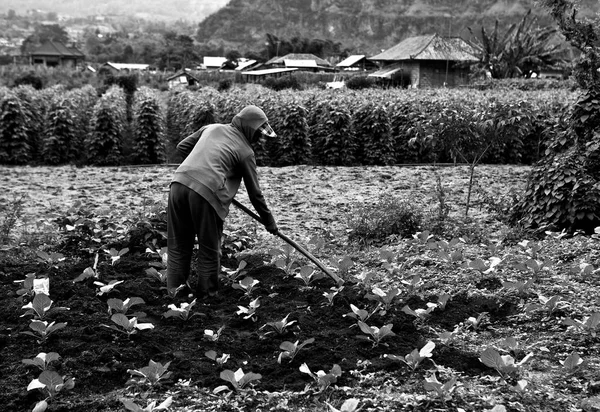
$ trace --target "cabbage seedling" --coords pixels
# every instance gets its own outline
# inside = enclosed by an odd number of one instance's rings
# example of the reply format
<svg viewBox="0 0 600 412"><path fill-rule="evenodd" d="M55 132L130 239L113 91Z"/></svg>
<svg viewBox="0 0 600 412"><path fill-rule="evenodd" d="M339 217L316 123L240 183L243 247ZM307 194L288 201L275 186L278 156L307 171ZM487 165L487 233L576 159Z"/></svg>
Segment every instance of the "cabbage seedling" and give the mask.
<svg viewBox="0 0 600 412"><path fill-rule="evenodd" d="M281 321L269 322L262 326L260 329L267 327L271 328L272 330L265 333L265 336L271 333L275 333L279 335L283 335L287 332L287 328L297 322L297 320L287 321L291 313L284 317Z"/></svg>
<svg viewBox="0 0 600 412"><path fill-rule="evenodd" d="M451 298L451 295L449 294L442 294L438 296L438 300L437 307L441 310L445 310L446 306L448 302Z"/></svg>
<svg viewBox="0 0 600 412"><path fill-rule="evenodd" d="M400 361L408 365L413 371L426 359L431 358L433 349L435 348L435 342L429 341L419 350L415 349L410 353L403 357L395 355L383 355L390 359Z"/></svg>
<svg viewBox="0 0 600 412"><path fill-rule="evenodd" d="M305 265L300 268L298 272L294 277L299 279L303 281L305 286L309 287L313 281L318 280L323 278L325 276L320 272L316 271L315 268L309 265Z"/></svg>
<svg viewBox="0 0 600 412"><path fill-rule="evenodd" d="M168 368L171 362L168 362L164 365L159 362L155 362L152 360L150 360L147 366L143 367L138 370L128 369L127 372L133 376L132 380L136 383L147 383L151 386L154 386L160 383L161 380L165 380L169 378L172 374L172 372L168 372Z"/></svg>
<svg viewBox="0 0 600 412"><path fill-rule="evenodd" d="M45 342L49 335L65 327L68 323L57 323L53 322L49 323L45 321L33 320L29 326L34 332L26 331L20 333L28 335L41 339L37 342Z"/></svg>
<svg viewBox="0 0 600 412"><path fill-rule="evenodd" d="M16 292L18 296L27 296L32 297L35 293L33 288L34 286L34 281L36 278L36 273L30 273L26 275L25 280L18 280L13 282L20 283L22 287Z"/></svg>
<svg viewBox="0 0 600 412"><path fill-rule="evenodd" d="M518 295L525 295L529 290L533 284L533 279L530 279L525 282L521 281L503 281L502 284L503 287L508 290L514 290L516 291Z"/></svg>
<svg viewBox="0 0 600 412"><path fill-rule="evenodd" d="M469 317L465 322L466 327L471 327L475 330L476 330L480 329L488 318L488 314L487 312L483 312L477 316L477 318L473 317Z"/></svg>
<svg viewBox="0 0 600 412"><path fill-rule="evenodd" d="M478 258L472 261L468 262L467 266L478 271L482 274L488 274L495 271L497 266L502 262L502 259L495 257L490 257L489 264L485 263L482 259Z"/></svg>
<svg viewBox="0 0 600 412"><path fill-rule="evenodd" d="M359 320L358 325L362 332L369 336L365 337L373 342L373 347L378 346L381 340L387 336L395 336L395 332L392 332L393 324L387 324L380 328L374 326L370 326L363 322Z"/></svg>
<svg viewBox="0 0 600 412"><path fill-rule="evenodd" d="M200 313L191 313L191 311L196 304L197 300L195 299L190 303L182 302L178 308L175 304L168 305L169 310L163 313L163 317L168 318L173 317L178 318L184 321L190 320L193 316L198 316Z"/></svg>
<svg viewBox="0 0 600 412"><path fill-rule="evenodd" d="M577 319L566 318L563 320L563 324L576 329L590 333L592 337L596 337L596 330L600 324L600 312L596 312L591 315L582 319L582 321L576 320Z"/></svg>
<svg viewBox="0 0 600 412"><path fill-rule="evenodd" d="M220 373L220 378L230 383L234 391L238 392L244 390L247 385L254 381L262 379L262 375L252 372L246 373L240 368L234 372L230 370L225 370ZM225 384L214 389L215 394L223 391L229 389Z"/></svg>
<svg viewBox="0 0 600 412"><path fill-rule="evenodd" d="M167 399L158 405L157 406L157 401L152 401L148 403L146 407L142 408L142 407L131 400L123 398L120 398L121 403L130 411L135 412L150 412L167 410L171 406L172 402L172 396L169 396Z"/></svg>
<svg viewBox="0 0 600 412"><path fill-rule="evenodd" d="M350 305L352 312L342 315L345 317L349 317L353 318L358 321L366 322L370 317L379 307L379 304L377 307L374 312L370 313L366 310L362 309L360 309L351 303Z"/></svg>
<svg viewBox="0 0 600 412"><path fill-rule="evenodd" d="M561 309L568 305L564 302L560 301L560 296L556 295L548 298L542 295L538 295L539 304L534 303L527 305L524 309L526 313L528 313L540 309L544 310L548 316L552 315L555 311Z"/></svg>
<svg viewBox="0 0 600 412"><path fill-rule="evenodd" d="M129 249L128 248L124 248L120 250L117 250L113 248L112 248L108 250L103 250L110 256L111 260L111 265L113 266L118 263L120 259L124 254L128 253Z"/></svg>
<svg viewBox="0 0 600 412"><path fill-rule="evenodd" d="M419 288L423 285L420 275L416 274L416 275L412 276L410 280L409 281L403 280L400 282L407 287L407 291L409 295L413 293Z"/></svg>
<svg viewBox="0 0 600 412"><path fill-rule="evenodd" d="M581 366L584 364L584 361L576 351L572 351L571 354L569 354L565 360L559 362L562 364L562 365L565 371L569 372L567 373L572 373L576 371Z"/></svg>
<svg viewBox="0 0 600 412"><path fill-rule="evenodd" d="M41 370L44 371L48 369L49 364L60 359L60 355L55 352L46 353L41 351L35 358L29 359L23 359L22 362L23 364L37 367Z"/></svg>
<svg viewBox="0 0 600 412"><path fill-rule="evenodd" d="M303 342L297 341L293 343L289 341L285 341L280 344L280 347L283 351L279 354L277 362L281 365L282 360L289 358L289 362L291 363L300 350L306 346L313 343L315 339L313 338L309 338Z"/></svg>
<svg viewBox="0 0 600 412"><path fill-rule="evenodd" d="M216 332L212 330L208 329L204 329L204 339L209 341L214 342L218 341L220 337L223 330L224 330L225 326L223 324Z"/></svg>
<svg viewBox="0 0 600 412"><path fill-rule="evenodd" d="M419 309L413 310L407 305L404 306L401 310L405 313L409 315L411 315L420 320L423 321L428 318L432 311L438 307L438 304L429 302L425 305L427 305L427 309Z"/></svg>
<svg viewBox="0 0 600 412"><path fill-rule="evenodd" d="M210 350L206 352L205 351L205 356L210 359L216 362L219 367L223 367L224 364L229 360L230 356L231 355L223 353L221 356L217 356L217 354L214 350Z"/></svg>
<svg viewBox="0 0 600 412"><path fill-rule="evenodd" d="M323 296L327 298L329 306L333 306L333 301L335 297L338 293L344 289L344 285L339 287L332 287L330 288L331 292L325 292L324 291Z"/></svg>
<svg viewBox="0 0 600 412"><path fill-rule="evenodd" d="M394 299L400 294L400 290L397 288L393 288L386 292L381 289L375 286L372 290L373 294L367 294L366 297L367 299L376 301L380 303L386 311L390 309Z"/></svg>
<svg viewBox="0 0 600 412"><path fill-rule="evenodd" d="M73 284L74 283L80 282L89 278L94 278L98 279L100 278L100 274L97 268L99 258L99 254L97 253L96 252L94 263L92 267L87 267L77 278L73 280Z"/></svg>
<svg viewBox="0 0 600 412"><path fill-rule="evenodd" d="M153 329L154 325L151 323L138 323L138 322L136 317L128 318L124 315L120 313L116 313L111 316L111 320L116 324L114 325L101 325L109 328L128 335L129 337L134 334L141 330Z"/></svg>
<svg viewBox="0 0 600 412"><path fill-rule="evenodd" d="M113 280L106 284L102 282L98 281L94 281L94 285L99 286L97 293L98 296L102 296L101 295L110 293L116 286L124 282L123 280L117 281L118 280Z"/></svg>
<svg viewBox="0 0 600 412"><path fill-rule="evenodd" d="M433 392L444 402L450 399L453 391L455 390L457 382L457 377L453 375L451 379L450 379L444 383L439 382L434 372L431 376L425 377L424 388L429 392Z"/></svg>
<svg viewBox="0 0 600 412"><path fill-rule="evenodd" d="M336 364L334 364L329 372L325 373L322 369L315 373L312 372L306 363L304 363L300 366L299 370L313 378L319 388L318 392L322 392L328 388L333 383L337 382L337 378L341 376L342 370L340 366Z"/></svg>
<svg viewBox="0 0 600 412"><path fill-rule="evenodd" d="M63 307L59 307L51 308L53 302L48 295L41 293L37 293L34 297L32 301L21 307L27 310L21 317L32 315L36 319L43 320L47 314L51 311L69 310L69 308Z"/></svg>
<svg viewBox="0 0 600 412"><path fill-rule="evenodd" d="M329 408L330 412L355 412L359 410L358 403L359 405L359 400L355 398L351 398L344 401L339 410L327 402L325 402Z"/></svg>
<svg viewBox="0 0 600 412"><path fill-rule="evenodd" d="M530 353L523 358L520 362L515 363L515 359L509 355L505 355L501 356L495 349L490 347L485 349L481 354L479 360L487 366L495 369L503 379L513 376L519 372L522 366L530 360L534 353Z"/></svg>
<svg viewBox="0 0 600 412"><path fill-rule="evenodd" d="M237 269L233 270L234 271L228 270L223 269L228 275L229 280L233 282L235 282L239 277L244 276L247 272L245 269L247 265L247 261L243 260L239 262Z"/></svg>
<svg viewBox="0 0 600 412"><path fill-rule="evenodd" d="M120 299L114 298L107 299L108 311L109 314L115 313L119 313L126 314L132 306L140 304L145 304L145 302L142 298L138 297L131 297L133 298L128 298L124 301Z"/></svg>
<svg viewBox="0 0 600 412"><path fill-rule="evenodd" d="M244 319L251 319L252 321L256 321L257 319L256 310L260 307L260 303L259 298L257 298L250 302L248 307L240 306L238 305L239 310L235 313L237 314L244 317Z"/></svg>
<svg viewBox="0 0 600 412"><path fill-rule="evenodd" d="M257 280L249 276L247 276L241 280L237 283L232 284L232 287L235 289L244 291L244 294L250 299L252 298L252 294L256 287L260 282Z"/></svg>
<svg viewBox="0 0 600 412"><path fill-rule="evenodd" d="M63 379L66 378L53 371L46 370L41 373L37 379L33 379L29 384L27 388L28 391L36 389L39 389L48 393L48 395L52 398L63 390L71 390L74 386L74 378Z"/></svg>
<svg viewBox="0 0 600 412"><path fill-rule="evenodd" d="M156 268L152 267L146 269L145 273L161 282L162 283L166 283L167 278L167 274L166 269L157 270Z"/></svg>

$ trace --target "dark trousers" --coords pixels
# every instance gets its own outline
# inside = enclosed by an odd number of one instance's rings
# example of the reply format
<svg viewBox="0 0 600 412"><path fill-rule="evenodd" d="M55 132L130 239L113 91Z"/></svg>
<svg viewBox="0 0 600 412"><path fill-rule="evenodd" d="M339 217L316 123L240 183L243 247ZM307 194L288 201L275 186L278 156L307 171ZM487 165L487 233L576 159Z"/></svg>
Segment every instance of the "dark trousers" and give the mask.
<svg viewBox="0 0 600 412"><path fill-rule="evenodd" d="M189 277L195 240L197 236L199 247L198 251L197 274L198 279L196 293L197 298L213 296L217 293L219 285L218 278L220 272L221 240L223 229L223 221L217 214L213 207L201 196L184 185L174 182L170 188L167 213L168 251L167 274L167 285L169 289L175 288L187 282Z"/></svg>

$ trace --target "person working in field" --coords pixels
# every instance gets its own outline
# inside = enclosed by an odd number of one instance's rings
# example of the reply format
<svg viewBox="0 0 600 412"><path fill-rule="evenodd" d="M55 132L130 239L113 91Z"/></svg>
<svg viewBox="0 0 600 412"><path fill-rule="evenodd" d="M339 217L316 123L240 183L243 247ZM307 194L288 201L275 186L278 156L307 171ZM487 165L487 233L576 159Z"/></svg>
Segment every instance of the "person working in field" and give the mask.
<svg viewBox="0 0 600 412"><path fill-rule="evenodd" d="M212 124L203 127L180 142L176 148L186 157L174 174L170 187L167 212L168 249L167 286L170 293L187 288L195 239L197 236L199 245L198 256L196 297L200 300L216 296L218 292L223 222L228 214L230 205L243 179L251 202L270 234L278 234L277 225L264 199L259 185L255 157L251 145L262 136L276 137L263 110L250 104L240 111L229 124Z"/></svg>

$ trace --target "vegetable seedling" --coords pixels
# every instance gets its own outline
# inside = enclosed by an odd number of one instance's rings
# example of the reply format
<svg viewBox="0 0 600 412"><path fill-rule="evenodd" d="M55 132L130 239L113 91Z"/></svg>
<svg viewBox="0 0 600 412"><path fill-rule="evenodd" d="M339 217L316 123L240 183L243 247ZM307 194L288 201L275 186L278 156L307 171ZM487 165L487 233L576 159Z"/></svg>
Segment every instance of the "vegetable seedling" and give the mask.
<svg viewBox="0 0 600 412"><path fill-rule="evenodd" d="M240 306L238 305L239 310L235 313L237 314L244 317L244 319L250 319L255 322L256 322L257 318L256 310L260 307L260 303L259 298L257 298L250 302L248 307Z"/></svg>
<svg viewBox="0 0 600 412"><path fill-rule="evenodd" d="M38 250L36 253L39 262L46 264L50 268L57 268L58 263L62 262L66 259L64 255L56 252L48 253L44 251Z"/></svg>
<svg viewBox="0 0 600 412"><path fill-rule="evenodd" d="M483 312L480 314L475 318L476 317L470 317L465 321L465 325L467 328L470 327L475 330L478 330L484 325L488 318L488 314L487 312Z"/></svg>
<svg viewBox="0 0 600 412"><path fill-rule="evenodd" d="M256 287L260 282L258 280L254 279L251 277L247 276L241 280L237 283L232 284L233 289L242 290L246 296L250 299L252 298L252 294Z"/></svg>
<svg viewBox="0 0 600 412"><path fill-rule="evenodd" d="M322 392L328 388L333 383L337 382L337 378L342 375L342 370L340 366L336 364L334 364L329 372L324 372L322 369L315 373L312 372L306 363L304 363L300 366L299 370L313 378L318 388L318 393Z"/></svg>
<svg viewBox="0 0 600 412"><path fill-rule="evenodd" d="M426 359L431 358L433 349L435 348L435 342L429 341L419 350L415 349L410 353L403 357L395 355L383 355L386 357L393 360L400 361L408 365L413 371Z"/></svg>
<svg viewBox="0 0 600 412"><path fill-rule="evenodd" d="M172 317L180 319L184 321L188 321L195 316L199 316L199 313L195 312L196 313L191 313L191 311L196 304L197 300L195 298L191 303L182 302L178 308L175 304L169 304L168 306L169 310L163 313L163 318L168 318Z"/></svg>
<svg viewBox="0 0 600 412"><path fill-rule="evenodd" d="M111 316L112 322L116 325L101 325L106 327L117 331L121 333L124 333L130 337L138 332L142 330L153 329L154 325L151 323L138 323L137 319L136 317L128 318L124 315L120 313L116 313Z"/></svg>
<svg viewBox="0 0 600 412"><path fill-rule="evenodd" d="M572 373L579 369L584 363L584 361L576 351L572 351L565 360L559 361L562 365L564 370L569 373Z"/></svg>
<svg viewBox="0 0 600 412"><path fill-rule="evenodd" d="M260 329L267 327L271 328L272 330L265 333L265 336L272 333L276 333L278 335L283 335L287 332L287 328L297 322L297 320L287 321L291 313L284 317L281 321L269 322L262 326Z"/></svg>
<svg viewBox="0 0 600 412"><path fill-rule="evenodd" d="M521 281L503 281L502 284L503 287L508 290L516 290L517 294L521 296L527 294L533 284L533 279L530 279L525 282Z"/></svg>
<svg viewBox="0 0 600 412"><path fill-rule="evenodd" d="M147 404L146 407L142 407L131 400L130 399L120 398L121 402L126 409L133 412L146 412L163 411L168 409L171 405L173 400L171 395L166 400L157 405L157 401L152 401Z"/></svg>
<svg viewBox="0 0 600 412"><path fill-rule="evenodd" d="M17 295L20 296L32 297L35 295L34 288L34 280L36 280L36 273L30 273L26 275L25 279L21 280L13 281L21 284L21 288L16 291Z"/></svg>
<svg viewBox="0 0 600 412"><path fill-rule="evenodd" d="M115 313L119 313L126 314L132 306L141 304L145 304L145 302L142 298L138 297L131 297L133 298L128 298L124 301L120 299L114 298L107 299L108 311L109 314Z"/></svg>
<svg viewBox="0 0 600 412"><path fill-rule="evenodd" d="M39 389L48 394L52 398L54 397L63 390L69 390L74 387L75 381L72 377L65 380L65 377L60 375L54 371L44 370L37 379L34 379L28 384L27 391Z"/></svg>
<svg viewBox="0 0 600 412"><path fill-rule="evenodd" d="M332 287L330 288L331 292L324 292L323 295L327 300L329 302L325 305L332 306L333 306L333 301L336 295L344 289L344 285L339 287Z"/></svg>
<svg viewBox="0 0 600 412"><path fill-rule="evenodd" d="M345 317L349 317L353 318L358 321L366 322L370 317L379 307L379 304L377 307L374 312L370 313L366 310L362 309L360 309L353 304L349 304L352 311L352 312L342 315Z"/></svg>
<svg viewBox="0 0 600 412"><path fill-rule="evenodd" d="M600 323L600 312L596 312L591 315L583 318L582 321L576 320L577 319L566 318L563 320L563 324L581 331L590 333L592 337L596 337L596 331Z"/></svg>
<svg viewBox="0 0 600 412"><path fill-rule="evenodd" d="M290 364L291 363L300 350L306 346L313 343L315 340L314 338L310 338L301 343L299 340L293 343L289 341L285 341L280 344L280 348L283 351L279 354L277 362L281 364L283 359L289 359Z"/></svg>
<svg viewBox="0 0 600 412"><path fill-rule="evenodd" d="M506 379L517 374L523 365L529 361L532 357L534 353L530 353L524 357L521 361L515 363L515 359L509 355L500 355L495 349L490 347L485 349L481 354L479 360L487 366L495 369L503 379Z"/></svg>
<svg viewBox="0 0 600 412"><path fill-rule="evenodd" d="M325 402L329 408L330 412L355 412L359 410L358 403L359 405L359 400L355 398L351 398L344 401L339 410L327 402Z"/></svg>
<svg viewBox="0 0 600 412"><path fill-rule="evenodd" d="M225 370L220 373L220 378L230 383L234 391L239 392L244 390L249 383L262 379L262 375L252 372L246 373L240 368L234 372L230 370ZM227 385L222 385L214 389L213 393L217 394L218 393L230 389Z"/></svg>
<svg viewBox="0 0 600 412"><path fill-rule="evenodd" d="M36 319L43 320L47 314L51 311L60 311L69 310L69 308L63 307L59 307L51 308L53 302L47 294L39 293L34 296L33 300L21 308L27 310L21 317L32 315Z"/></svg>
<svg viewBox="0 0 600 412"><path fill-rule="evenodd" d="M230 356L231 355L223 353L221 356L217 356L217 354L214 350L210 350L206 352L205 351L205 356L210 359L216 362L219 367L223 367L224 364L229 360Z"/></svg>
<svg viewBox="0 0 600 412"><path fill-rule="evenodd" d="M45 342L48 337L55 332L65 327L68 323L59 323L53 322L49 323L45 321L33 320L29 326L34 332L26 331L20 333L28 335L39 338L39 342Z"/></svg>
<svg viewBox="0 0 600 412"><path fill-rule="evenodd" d="M117 250L113 248L112 248L108 250L104 250L104 252L108 254L110 256L111 260L111 265L113 266L117 264L122 256L129 252L129 248L124 248L120 250Z"/></svg>
<svg viewBox="0 0 600 412"><path fill-rule="evenodd" d="M149 268L145 270L146 274L156 279L161 283L166 283L167 277L167 273L166 269L157 270L156 268L152 267Z"/></svg>
<svg viewBox="0 0 600 412"><path fill-rule="evenodd" d="M115 287L124 282L123 280L113 280L106 284L102 282L98 281L94 281L94 285L99 286L97 293L98 296L102 296L101 295L110 293Z"/></svg>
<svg viewBox="0 0 600 412"><path fill-rule="evenodd" d="M37 367L42 371L47 370L49 365L51 363L60 359L60 355L55 352L44 353L46 352L40 352L35 358L29 359L23 359L22 362L23 364Z"/></svg>
<svg viewBox="0 0 600 412"><path fill-rule="evenodd" d="M421 276L417 274L410 278L410 280L402 280L401 283L407 287L407 293L410 294L414 293L417 290L424 284L421 280Z"/></svg>
<svg viewBox="0 0 600 412"><path fill-rule="evenodd" d="M428 309L419 309L413 310L406 304L401 310L405 313L409 315L413 316L419 320L423 321L427 319L433 310L437 308L439 304L428 302L426 305Z"/></svg>
<svg viewBox="0 0 600 412"><path fill-rule="evenodd" d="M166 380L173 374L167 370L171 362L168 362L163 365L159 362L155 362L152 360L150 360L147 366L143 367L140 370L128 369L127 372L132 375L132 380L134 383L141 384L146 383L152 386L159 384L161 380Z"/></svg>
<svg viewBox="0 0 600 412"><path fill-rule="evenodd" d="M458 380L456 376L452 376L449 380L442 384L437 378L435 372L431 376L425 377L424 388L426 390L429 392L434 392L438 398L439 398L444 402L451 399L452 395L452 392L456 389L456 385Z"/></svg>
<svg viewBox="0 0 600 412"><path fill-rule="evenodd" d="M243 260L239 262L238 266L235 270L231 271L225 269L225 271L228 275L228 277L231 282L235 282L236 280L242 276L244 276L247 272L245 269L247 265L247 261Z"/></svg>
<svg viewBox="0 0 600 412"><path fill-rule="evenodd" d="M438 296L438 300L437 307L441 310L445 310L447 304L451 298L451 295L449 294L442 294Z"/></svg>
<svg viewBox="0 0 600 412"><path fill-rule="evenodd" d="M385 311L389 310L392 304L394 299L400 294L400 290L397 288L393 288L386 292L382 290L382 289L378 287L374 287L372 290L372 294L367 294L366 297L367 299L376 301L380 303Z"/></svg>
<svg viewBox="0 0 600 412"><path fill-rule="evenodd" d="M315 270L315 268L309 265L305 265L300 268L297 274L293 277L302 280L305 287L310 287L311 283L317 280L324 278L324 275L320 272Z"/></svg>
<svg viewBox="0 0 600 412"><path fill-rule="evenodd" d="M393 324L387 324L380 328L374 326L370 326L363 322L359 320L357 323L362 332L367 335L367 339L373 342L373 347L378 346L382 339L388 336L395 336L395 332L392 332Z"/></svg>
<svg viewBox="0 0 600 412"><path fill-rule="evenodd" d="M212 330L208 329L204 329L204 334L203 336L205 340L212 342L217 342L219 339L223 330L225 329L225 325L222 325L216 332Z"/></svg>
<svg viewBox="0 0 600 412"><path fill-rule="evenodd" d="M489 260L489 264L478 258L474 260L467 263L468 268L474 269L478 271L482 274L488 274L495 271L497 266L502 262L502 259L495 257L491 257Z"/></svg>
<svg viewBox="0 0 600 412"><path fill-rule="evenodd" d="M94 278L98 279L100 278L100 274L97 268L98 265L99 255L100 254L96 253L94 263L92 267L87 267L78 277L73 280L73 283L75 283L83 281L89 278Z"/></svg>

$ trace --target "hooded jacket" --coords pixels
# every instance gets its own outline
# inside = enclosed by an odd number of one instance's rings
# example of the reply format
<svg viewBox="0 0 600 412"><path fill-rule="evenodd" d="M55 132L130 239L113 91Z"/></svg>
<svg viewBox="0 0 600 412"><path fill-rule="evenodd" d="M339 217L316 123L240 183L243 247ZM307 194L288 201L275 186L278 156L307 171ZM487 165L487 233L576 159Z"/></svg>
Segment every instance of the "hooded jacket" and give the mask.
<svg viewBox="0 0 600 412"><path fill-rule="evenodd" d="M172 182L178 182L190 188L209 202L221 219L225 219L229 212L230 205L243 179L250 200L266 227L275 221L264 199L258 182L257 169L254 153L250 145L258 129L267 122L267 117L261 109L255 106L247 106L235 116L230 124L213 124L205 126L183 140L177 145L177 149L187 156L175 172Z"/></svg>

